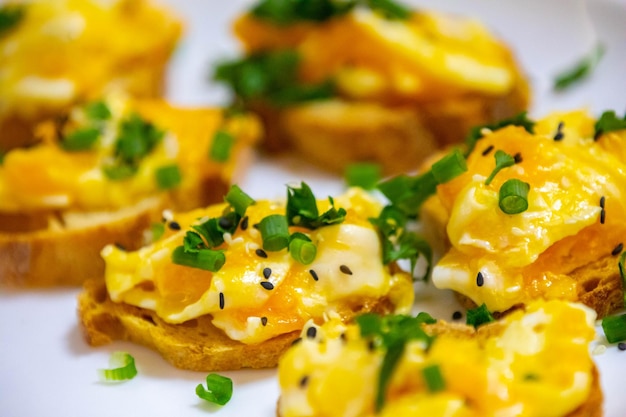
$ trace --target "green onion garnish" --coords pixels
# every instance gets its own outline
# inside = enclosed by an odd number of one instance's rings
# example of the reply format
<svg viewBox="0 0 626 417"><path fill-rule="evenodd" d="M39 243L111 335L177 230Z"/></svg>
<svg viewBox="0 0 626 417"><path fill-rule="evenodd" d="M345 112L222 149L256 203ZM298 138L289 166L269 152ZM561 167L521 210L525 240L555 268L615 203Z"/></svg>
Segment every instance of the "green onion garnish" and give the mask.
<svg viewBox="0 0 626 417"><path fill-rule="evenodd" d="M437 181L430 170L416 177L412 177L404 175L397 176L378 184L378 189L385 195L392 205L399 209L408 216L413 217L417 215L422 204L432 195L436 193Z"/></svg>
<svg viewBox="0 0 626 417"><path fill-rule="evenodd" d="M484 324L495 321L494 317L492 315L489 311L484 303L482 305L476 308L467 310L466 317L466 324L474 326L476 328Z"/></svg>
<svg viewBox="0 0 626 417"><path fill-rule="evenodd" d="M588 56L584 57L571 68L564 71L555 77L553 89L557 91L561 91L581 81L590 75L593 70L598 64L605 52L605 47L601 44L597 44Z"/></svg>
<svg viewBox="0 0 626 417"><path fill-rule="evenodd" d="M502 211L507 214L518 214L527 210L528 208L528 193L530 189L530 185L527 183L517 179L508 179L501 187L499 191L499 206Z"/></svg>
<svg viewBox="0 0 626 417"><path fill-rule="evenodd" d="M316 257L317 251L316 245L313 243L309 237L302 233L297 232L291 235L289 245L289 251L292 257L297 261L305 265L312 263Z"/></svg>
<svg viewBox="0 0 626 417"><path fill-rule="evenodd" d="M233 391L233 384L230 378L213 373L208 375L206 378L207 387L206 388L201 384L197 385L196 390L196 394L201 398L209 402L220 405L225 405L231 399Z"/></svg>
<svg viewBox="0 0 626 417"><path fill-rule="evenodd" d="M489 185L497 173L504 168L512 166L515 164L515 158L512 156L501 150L497 150L494 155L496 164L495 168L486 180L484 185Z"/></svg>
<svg viewBox="0 0 626 417"><path fill-rule="evenodd" d="M195 251L185 251L185 246L179 246L174 249L171 258L172 262L176 264L196 268L213 272L217 272L224 264L226 259L223 251L208 249L202 249Z"/></svg>
<svg viewBox="0 0 626 417"><path fill-rule="evenodd" d="M99 375L101 380L107 382L115 382L133 379L137 374L134 358L126 352L117 351L112 353L109 362L111 369L102 369L98 370Z"/></svg>
<svg viewBox="0 0 626 417"><path fill-rule="evenodd" d="M232 148L235 141L232 135L227 132L222 130L218 130L214 135L209 154L210 159L217 162L226 162L230 158Z"/></svg>
<svg viewBox="0 0 626 417"><path fill-rule="evenodd" d="M159 188L163 190L175 188L180 184L182 180L182 176L179 168L177 164L173 164L160 167L155 171L155 178Z"/></svg>
<svg viewBox="0 0 626 417"><path fill-rule="evenodd" d="M348 186L353 186L360 187L366 190L370 190L374 188L381 178L381 169L380 165L372 163L355 163L347 166L345 172L345 179Z"/></svg>
<svg viewBox="0 0 626 417"><path fill-rule="evenodd" d="M85 110L86 115L90 120L97 121L102 121L110 119L112 115L110 110L108 106L102 101L95 101L97 102L92 102L86 105Z"/></svg>
<svg viewBox="0 0 626 417"><path fill-rule="evenodd" d="M467 166L465 157L459 149L454 149L454 150L433 164L431 168L431 171L438 184L443 184L451 180L467 171Z"/></svg>
<svg viewBox="0 0 626 417"><path fill-rule="evenodd" d="M60 144L62 148L68 151L81 151L90 149L95 143L100 135L100 130L97 128L88 127L74 131L64 137Z"/></svg>
<svg viewBox="0 0 626 417"><path fill-rule="evenodd" d="M159 222L155 222L150 225L150 238L151 242L154 242L158 240L164 235L165 231L165 226L163 223Z"/></svg>
<svg viewBox="0 0 626 417"><path fill-rule="evenodd" d="M246 211L249 206L255 203L254 199L244 192L242 191L240 187L236 185L232 185L225 197L225 201L229 203L233 208L238 215L242 217L244 216Z"/></svg>
<svg viewBox="0 0 626 417"><path fill-rule="evenodd" d="M263 242L263 249L267 251L279 251L288 247L289 241L289 234L287 218L283 215L277 214L272 214L262 219L259 224L259 230L261 234Z"/></svg>
<svg viewBox="0 0 626 417"><path fill-rule="evenodd" d="M428 391L432 393L438 392L444 390L446 386L440 367L436 364L433 364L422 368L422 375L426 384Z"/></svg>
<svg viewBox="0 0 626 417"><path fill-rule="evenodd" d="M289 225L304 227L312 230L324 226L341 223L345 218L346 212L344 208L336 209L334 206L334 202L330 197L331 208L320 216L316 199L310 187L306 183L301 182L300 187L294 187L288 186L288 191L286 209L286 214Z"/></svg>
<svg viewBox="0 0 626 417"><path fill-rule="evenodd" d="M137 171L137 167L129 165L106 165L102 168L104 173L107 178L114 181L119 180L124 180L129 178L133 176Z"/></svg>
<svg viewBox="0 0 626 417"><path fill-rule="evenodd" d="M626 113L623 118L619 118L614 111L604 111L601 116L596 122L594 127L595 131L594 138L597 139L601 135L608 132L626 129Z"/></svg>
<svg viewBox="0 0 626 417"><path fill-rule="evenodd" d="M626 340L626 313L621 315L613 316L608 316L602 319L602 327L608 342L611 343L615 343Z"/></svg>
<svg viewBox="0 0 626 417"><path fill-rule="evenodd" d="M4 5L0 7L0 36L4 35L7 32L13 28L23 19L25 12L25 7L16 5Z"/></svg>

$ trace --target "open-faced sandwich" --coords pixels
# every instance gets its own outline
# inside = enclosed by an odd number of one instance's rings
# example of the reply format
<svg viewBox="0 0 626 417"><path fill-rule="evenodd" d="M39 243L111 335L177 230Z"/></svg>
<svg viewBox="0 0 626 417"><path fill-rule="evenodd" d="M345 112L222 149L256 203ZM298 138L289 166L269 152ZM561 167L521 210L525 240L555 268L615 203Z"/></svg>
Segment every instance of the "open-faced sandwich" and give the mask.
<svg viewBox="0 0 626 417"><path fill-rule="evenodd" d="M129 249L139 248L144 242L144 232L154 222L161 222L163 209L186 210L221 201L239 167L243 167L247 154L260 135L261 125L256 117L243 114L232 116L217 108L176 108L160 100L134 101L116 93L106 99L75 107L64 117L40 125L38 129L39 143L27 148L15 148L7 153L0 164L0 284L31 286L76 285L90 277L102 275L105 266L99 252L106 244L115 243Z"/></svg>
<svg viewBox="0 0 626 417"><path fill-rule="evenodd" d="M135 251L126 251L110 244L101 252L106 264L104 280L89 280L79 298L79 314L86 339L92 345L97 346L119 339L132 341L155 349L167 360L179 368L207 371L270 367L276 366L279 357L299 335L305 324L310 321L321 324L329 314L348 322L357 314L366 312L387 313L409 311L413 300L412 276L398 267L380 229L370 218L379 218L381 207L378 201L356 188L337 198L317 201L309 187L303 183L298 186L289 186L287 202L255 201L234 185L226 196L226 203L175 215L166 220L166 233L152 244Z"/></svg>
<svg viewBox="0 0 626 417"><path fill-rule="evenodd" d="M0 130L0 154L13 147L33 142L32 130L37 123L45 119L66 113L72 105L85 101L97 99L111 88L122 89L132 96L145 98L160 97L163 91L165 67L181 31L181 22L168 11L152 4L151 0L7 0L0 5Z"/></svg>
<svg viewBox="0 0 626 417"><path fill-rule="evenodd" d="M423 223L436 231L434 240L444 243L445 252L431 272L434 286L455 290L468 305L485 305L491 311L501 312L538 298L581 301L595 310L600 318L624 307L624 285L620 270L620 255L623 251L626 233L626 120L616 116L614 112L606 112L597 120L583 110L552 114L536 122L522 118L481 130L477 129L466 162L466 172L460 173L460 164L449 166L450 171L458 170L460 175L437 186L436 195L425 203L421 211Z"/></svg>
<svg viewBox="0 0 626 417"><path fill-rule="evenodd" d="M367 161L379 163L386 174L414 170L417 163L441 146L462 141L467 131L473 126L511 116L525 109L528 103L528 86L509 48L476 20L424 10L410 10L392 1L318 1L304 0L285 2L262 0L234 22L234 32L245 48L245 57L240 60L222 63L216 67L215 79L229 85L237 103L257 112L264 118L267 135L265 145L272 150L289 148L321 166L340 172L351 162Z"/></svg>
<svg viewBox="0 0 626 417"><path fill-rule="evenodd" d="M303 330L301 342L290 348L279 361L279 380L281 391L277 415L281 417L366 417L370 416L487 417L503 416L548 417L598 417L602 415L602 393L598 374L589 352L589 344L595 337L594 324L595 312L582 304L554 300L533 302L499 320L477 327L437 321L423 312L416 316L389 316L382 318L372 315L357 317L356 324L348 326L332 318L321 326L311 323Z"/></svg>

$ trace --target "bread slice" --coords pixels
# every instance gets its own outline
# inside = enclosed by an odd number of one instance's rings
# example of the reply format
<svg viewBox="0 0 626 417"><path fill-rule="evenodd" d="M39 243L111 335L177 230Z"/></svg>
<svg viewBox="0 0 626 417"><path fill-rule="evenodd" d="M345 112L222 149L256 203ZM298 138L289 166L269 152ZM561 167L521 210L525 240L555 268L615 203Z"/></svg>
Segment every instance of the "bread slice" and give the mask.
<svg viewBox="0 0 626 417"><path fill-rule="evenodd" d="M173 188L161 190L151 185L147 187L126 182L106 181L90 188L83 185L81 200L73 194L72 187L65 184L90 174L85 171L73 171L73 166L59 166L55 168L62 177L57 176L53 171L19 179L24 164L36 163L29 156L46 149L58 149L57 138L48 136L39 144L27 149L15 149L7 154L4 166L0 166L0 193L4 200L0 205L0 285L25 287L68 286L80 285L86 278L103 275L104 265L99 251L107 244L115 243L129 250L137 249L146 243L147 233L152 223L161 222L164 210L177 210L184 211L222 201L232 181L236 181L245 169L252 154L252 147L260 135L260 125L255 116L242 115L232 119L225 119L221 109L197 109L175 108L160 100L138 101L136 105L143 116L173 136L168 144L177 143L179 153L176 161L180 166L184 180ZM217 162L209 159L208 148L217 129L230 129L234 142L227 160ZM53 200L38 196L38 188L43 188L43 195L48 192L43 181L57 181L57 177L70 197L61 201L56 208ZM81 165L90 152L69 152L54 150L51 155L59 155L70 164ZM99 193L117 198L117 202L98 196ZM21 181L19 186L9 183L13 180ZM34 160L56 162L51 159L42 158ZM36 197L22 198L21 193Z"/></svg>
<svg viewBox="0 0 626 417"><path fill-rule="evenodd" d="M160 97L164 94L166 65L182 31L182 23L173 13L150 0L130 2L122 1L107 5L94 0L87 0L72 4L66 0L53 5L47 0L16 2L25 9L21 18L0 37L0 49L4 51L2 61L4 74L0 82L0 152L4 153L12 148L34 143L33 128L44 120L63 115L73 106L85 100L92 100L114 89L121 89L133 97L150 98ZM132 45L126 40L133 39Z"/></svg>

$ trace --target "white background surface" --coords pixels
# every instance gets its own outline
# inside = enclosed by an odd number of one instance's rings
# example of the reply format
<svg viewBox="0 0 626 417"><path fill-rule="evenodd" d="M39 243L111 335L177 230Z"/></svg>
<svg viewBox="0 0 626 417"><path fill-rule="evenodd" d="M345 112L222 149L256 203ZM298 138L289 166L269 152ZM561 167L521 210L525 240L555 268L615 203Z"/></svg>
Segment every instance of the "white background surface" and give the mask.
<svg viewBox="0 0 626 417"><path fill-rule="evenodd" d="M151 416L274 416L278 389L274 370L224 372L234 380L235 389L232 401L222 408L209 405L195 396L195 385L204 382L205 374L174 369L157 354L143 347L121 342L99 348L90 348L83 340L77 324L75 299L78 289L62 289L43 291L11 291L0 288L0 417ZM476 16L512 45L531 80L534 96L530 116L539 116L550 110L586 107L598 114L605 109L614 109L621 115L626 109L626 3L622 0L595 0L588 3L570 0L549 1L491 0L432 1L411 3ZM225 91L209 82L210 67L217 59L236 56L237 45L230 35L229 22L250 1L167 0L187 21L187 33L172 61L169 82L169 97L177 104L220 104L226 101ZM318 195L334 194L344 189L341 180L289 158L275 159L258 157L240 185L255 198L273 198L284 196L284 184L293 180L306 180ZM626 354L610 345L604 354L595 356L605 394L605 417L623 417L626 413L626 396L623 391L626 378ZM589 51L599 40L607 46L607 52L591 79L566 93L555 95L550 90L550 82L555 74ZM110 353L116 350L125 350L135 357L140 375L127 383L111 386L98 382L97 369L107 367ZM417 293L417 310L425 310L440 318L449 318L457 307L449 294L427 288Z"/></svg>

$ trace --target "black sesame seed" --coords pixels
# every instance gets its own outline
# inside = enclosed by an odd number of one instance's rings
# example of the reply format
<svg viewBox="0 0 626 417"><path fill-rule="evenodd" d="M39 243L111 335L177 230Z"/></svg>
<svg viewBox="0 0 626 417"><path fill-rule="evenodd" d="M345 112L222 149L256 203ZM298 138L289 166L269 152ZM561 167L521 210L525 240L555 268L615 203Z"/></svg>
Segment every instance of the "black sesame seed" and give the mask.
<svg viewBox="0 0 626 417"><path fill-rule="evenodd" d="M169 223L168 226L171 230L177 231L181 230L181 227L179 223L175 221L173 221Z"/></svg>
<svg viewBox="0 0 626 417"><path fill-rule="evenodd" d="M623 243L620 243L612 250L611 255L614 256L615 256L621 253L623 249L624 246Z"/></svg>
<svg viewBox="0 0 626 417"><path fill-rule="evenodd" d="M265 279L269 279L269 276L270 278L272 272L271 268L267 267L263 269L263 275Z"/></svg>
<svg viewBox="0 0 626 417"><path fill-rule="evenodd" d="M463 314L459 311L455 311L452 316L453 320L460 320L462 318Z"/></svg>
<svg viewBox="0 0 626 417"><path fill-rule="evenodd" d="M299 384L300 388L305 388L307 386L309 378L308 376L305 376L301 378Z"/></svg>
<svg viewBox="0 0 626 417"><path fill-rule="evenodd" d="M258 230L259 228L259 223L256 223L252 225L253 228Z"/></svg>
<svg viewBox="0 0 626 417"><path fill-rule="evenodd" d="M268 281L264 281L259 284L265 289L268 290L272 290L274 289L274 285L270 282Z"/></svg>
<svg viewBox="0 0 626 417"><path fill-rule="evenodd" d="M268 321L268 318L264 316L265 317L261 317L261 322L263 326L266 326Z"/></svg>
<svg viewBox="0 0 626 417"><path fill-rule="evenodd" d="M219 227L225 230L231 229L233 225L231 220L229 218L225 217L221 217L218 219L218 223Z"/></svg>
<svg viewBox="0 0 626 417"><path fill-rule="evenodd" d="M267 258L268 256L266 252L264 250L259 248L260 249L256 249L255 254L260 257L263 258Z"/></svg>
<svg viewBox="0 0 626 417"><path fill-rule="evenodd" d="M225 302L224 295L221 291L219 294L219 304L220 310L223 310L224 308Z"/></svg>
<svg viewBox="0 0 626 417"><path fill-rule="evenodd" d="M317 333L317 331L316 327L312 326L308 328L306 333L307 337L312 339L316 337Z"/></svg>
<svg viewBox="0 0 626 417"><path fill-rule="evenodd" d="M482 272L479 271L476 278L476 284L477 286L482 287L484 284L484 277L482 273Z"/></svg>
<svg viewBox="0 0 626 417"><path fill-rule="evenodd" d="M340 338L344 343L347 339L347 337L345 333L346 332L343 332L340 334Z"/></svg>
<svg viewBox="0 0 626 417"><path fill-rule="evenodd" d="M348 266L344 265L341 265L340 267L340 271L345 274L350 275L352 275L352 271L351 270Z"/></svg>
<svg viewBox="0 0 626 417"><path fill-rule="evenodd" d="M310 269L312 270L309 270L310 275L311 275L316 282L317 280L318 282L319 278L317 274L314 270Z"/></svg>
<svg viewBox="0 0 626 417"><path fill-rule="evenodd" d="M603 224L605 223L606 216L606 212L604 208L603 207L600 213L600 223Z"/></svg>
<svg viewBox="0 0 626 417"><path fill-rule="evenodd" d="M249 223L249 219L248 216L245 216L242 220L240 224L240 227L242 231L245 231L248 227Z"/></svg>
<svg viewBox="0 0 626 417"><path fill-rule="evenodd" d="M126 251L126 248L120 243L116 242L114 245L119 249L123 251Z"/></svg>
<svg viewBox="0 0 626 417"><path fill-rule="evenodd" d="M624 342L619 342L617 346L620 351L626 351L626 343Z"/></svg>
<svg viewBox="0 0 626 417"><path fill-rule="evenodd" d="M599 203L601 208L605 208L605 196L601 196L600 201Z"/></svg>
<svg viewBox="0 0 626 417"><path fill-rule="evenodd" d="M303 338L299 337L295 339L294 339L292 343L291 344L292 346L297 344L301 342L303 340L301 339Z"/></svg>
<svg viewBox="0 0 626 417"><path fill-rule="evenodd" d="M482 151L482 156L486 156L494 149L494 145L490 145Z"/></svg>
<svg viewBox="0 0 626 417"><path fill-rule="evenodd" d="M376 347L375 344L374 340L370 340L368 343L368 350L370 351L374 351Z"/></svg>
<svg viewBox="0 0 626 417"><path fill-rule="evenodd" d="M557 127L557 131L553 138L554 141L558 141L562 140L564 136L562 130L564 126L564 122L560 121Z"/></svg>
<svg viewBox="0 0 626 417"><path fill-rule="evenodd" d="M514 157L514 162L517 164L523 161L521 153L517 152L519 153L514 154L513 159Z"/></svg>

